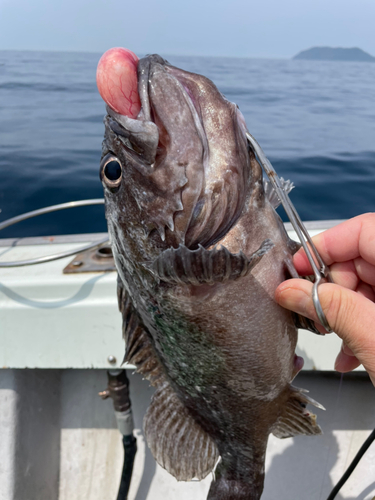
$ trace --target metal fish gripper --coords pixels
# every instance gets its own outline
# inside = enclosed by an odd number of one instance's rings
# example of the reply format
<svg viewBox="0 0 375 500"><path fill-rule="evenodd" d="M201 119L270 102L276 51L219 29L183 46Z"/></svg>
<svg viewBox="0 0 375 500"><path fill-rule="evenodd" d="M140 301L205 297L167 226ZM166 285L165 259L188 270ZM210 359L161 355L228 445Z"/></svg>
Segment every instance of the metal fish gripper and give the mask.
<svg viewBox="0 0 375 500"><path fill-rule="evenodd" d="M332 332L325 315L320 302L318 292L318 288L321 283L328 282L333 282L329 267L324 262L314 244L298 213L288 195L283 188L281 181L271 163L266 156L258 142L248 131L246 135L252 150L258 159L269 179L297 235L306 254L314 273L315 279L313 285L312 298L315 310L320 322L328 332Z"/></svg>

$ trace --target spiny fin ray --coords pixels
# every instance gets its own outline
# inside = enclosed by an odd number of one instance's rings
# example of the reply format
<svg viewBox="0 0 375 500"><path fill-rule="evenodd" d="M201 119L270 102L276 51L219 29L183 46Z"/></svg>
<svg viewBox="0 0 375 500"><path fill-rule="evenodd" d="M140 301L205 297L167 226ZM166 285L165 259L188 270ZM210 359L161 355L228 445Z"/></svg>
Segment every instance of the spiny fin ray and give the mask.
<svg viewBox="0 0 375 500"><path fill-rule="evenodd" d="M264 188L265 194L269 201L275 210L280 204L280 200L274 188L270 182L271 181L269 181L265 179L264 182ZM280 180L282 185L282 187L285 192L285 193L289 194L295 186L294 186L293 182L289 180L285 180L281 176Z"/></svg>
<svg viewBox="0 0 375 500"><path fill-rule="evenodd" d="M232 254L228 249L223 246L218 247L208 250L200 245L197 250L190 250L185 245L181 245L177 248L170 248L162 252L158 258L150 264L146 264L145 267L161 280L169 283L199 285L204 284L211 284L238 279L248 274L261 259L274 245L271 240L266 239L259 248L258 250L248 257L241 251L236 254Z"/></svg>
<svg viewBox="0 0 375 500"><path fill-rule="evenodd" d="M311 404L321 409L325 409L322 405L306 395L306 391L290 386L288 389L290 392L283 414L279 418L272 430L272 433L279 438L283 438L292 437L298 435L317 435L322 433L320 426L316 422L316 415L309 412L306 408L306 404Z"/></svg>
<svg viewBox="0 0 375 500"><path fill-rule="evenodd" d="M118 279L118 299L119 309L122 314L123 320L123 335L126 345L126 352L123 362L136 365L138 373L141 373L152 385L156 386L162 383L165 378L164 371L156 355L153 347L136 311L130 298L119 277Z"/></svg>

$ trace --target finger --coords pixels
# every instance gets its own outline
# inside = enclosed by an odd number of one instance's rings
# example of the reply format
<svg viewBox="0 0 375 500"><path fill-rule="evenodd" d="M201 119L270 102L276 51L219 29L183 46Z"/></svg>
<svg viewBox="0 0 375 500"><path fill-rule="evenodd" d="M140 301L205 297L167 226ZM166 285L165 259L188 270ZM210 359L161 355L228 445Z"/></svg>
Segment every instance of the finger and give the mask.
<svg viewBox="0 0 375 500"><path fill-rule="evenodd" d="M368 371L373 382L375 385L375 304L360 294L334 284L328 283L319 286L319 298L325 315L330 326L342 339ZM312 300L312 283L305 280L294 279L283 282L276 290L275 298L280 305L314 320L318 321Z"/></svg>
<svg viewBox="0 0 375 500"><path fill-rule="evenodd" d="M375 293L372 287L366 283L360 282L356 290L356 292L360 294L364 297L373 302L375 301Z"/></svg>
<svg viewBox="0 0 375 500"><path fill-rule="evenodd" d="M334 367L338 372L343 373L349 372L361 365L360 361L354 356L349 356L342 351L340 351L336 359Z"/></svg>
<svg viewBox="0 0 375 500"><path fill-rule="evenodd" d="M353 265L354 263L355 271L356 273L361 280L370 285L375 286L375 266L366 261L361 257L355 259Z"/></svg>
<svg viewBox="0 0 375 500"><path fill-rule="evenodd" d="M356 290L358 286L359 282L359 278L357 274L355 264L354 266L354 261L346 261L348 262L335 263L330 266L331 275L334 283L344 287L352 290Z"/></svg>
<svg viewBox="0 0 375 500"><path fill-rule="evenodd" d="M306 280L298 279L290 279L278 286L275 292L275 299L282 307L296 312L313 320L321 333L328 333L321 324L316 314L316 312L312 302L312 283Z"/></svg>
<svg viewBox="0 0 375 500"><path fill-rule="evenodd" d="M375 266L375 214L369 213L348 220L312 238L315 245L324 262L329 266L334 262L343 262L355 259L361 257L371 264ZM308 275L312 273L312 269L304 252L302 248L294 255L294 264L300 275Z"/></svg>
<svg viewBox="0 0 375 500"><path fill-rule="evenodd" d="M331 275L334 283L349 289L359 291L359 288L363 287L367 290L363 295L373 301L375 296L374 291L370 285L375 284L375 266L370 265L361 258L359 258L352 261L335 263L330 266ZM369 286L365 284L369 282Z"/></svg>
<svg viewBox="0 0 375 500"><path fill-rule="evenodd" d="M325 334L330 333L332 332L328 332L322 325L319 321L316 321L314 322L315 326L321 334Z"/></svg>

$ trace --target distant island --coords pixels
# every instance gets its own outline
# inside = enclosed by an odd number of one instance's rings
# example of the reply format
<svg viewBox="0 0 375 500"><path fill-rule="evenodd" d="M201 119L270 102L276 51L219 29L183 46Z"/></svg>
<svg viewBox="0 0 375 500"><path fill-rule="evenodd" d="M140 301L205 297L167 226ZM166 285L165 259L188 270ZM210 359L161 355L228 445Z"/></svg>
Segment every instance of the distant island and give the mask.
<svg viewBox="0 0 375 500"><path fill-rule="evenodd" d="M294 59L303 60L347 61L368 62L375 62L375 58L361 49L359 48L343 48L321 47L314 47L307 50L302 51L292 58Z"/></svg>

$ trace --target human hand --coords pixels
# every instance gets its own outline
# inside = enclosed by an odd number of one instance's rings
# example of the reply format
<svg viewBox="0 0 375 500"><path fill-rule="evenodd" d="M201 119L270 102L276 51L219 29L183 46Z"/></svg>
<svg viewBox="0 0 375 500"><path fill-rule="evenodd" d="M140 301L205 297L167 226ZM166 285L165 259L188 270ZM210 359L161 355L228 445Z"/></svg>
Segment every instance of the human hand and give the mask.
<svg viewBox="0 0 375 500"><path fill-rule="evenodd" d="M375 386L375 213L368 213L351 219L314 237L313 241L324 262L330 267L334 284L326 283L319 286L319 299L328 322L331 327L344 342L335 364L335 369L340 372L348 372L363 364ZM314 320L318 328L322 333L326 332L318 320L312 300L312 283L306 280L292 279L280 284L275 293L276 301L282 306ZM300 250L294 255L294 264L300 276L314 274L304 251Z"/></svg>

